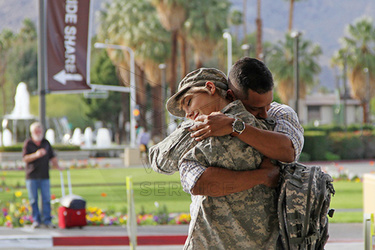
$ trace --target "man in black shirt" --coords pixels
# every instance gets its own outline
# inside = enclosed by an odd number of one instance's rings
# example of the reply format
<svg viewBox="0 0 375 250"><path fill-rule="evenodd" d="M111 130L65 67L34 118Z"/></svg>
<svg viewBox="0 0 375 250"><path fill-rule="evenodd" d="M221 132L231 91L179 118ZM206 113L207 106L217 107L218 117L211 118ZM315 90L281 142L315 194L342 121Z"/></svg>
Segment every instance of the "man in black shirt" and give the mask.
<svg viewBox="0 0 375 250"><path fill-rule="evenodd" d="M26 164L26 185L28 192L29 199L32 210L33 221L32 228L39 228L42 222L47 228L56 228L51 222L50 190L49 169L49 161L51 161L52 165L60 169L57 158L49 142L44 137L44 133L42 124L38 122L35 122L30 126L31 138L25 141L23 149L23 160ZM38 207L38 191L39 189L42 197L42 216Z"/></svg>

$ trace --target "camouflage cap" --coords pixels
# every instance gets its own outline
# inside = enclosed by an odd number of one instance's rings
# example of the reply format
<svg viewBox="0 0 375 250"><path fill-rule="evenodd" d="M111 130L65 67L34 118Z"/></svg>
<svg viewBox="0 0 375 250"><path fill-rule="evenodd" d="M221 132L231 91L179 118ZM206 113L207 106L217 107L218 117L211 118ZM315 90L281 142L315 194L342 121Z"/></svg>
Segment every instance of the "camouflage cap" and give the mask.
<svg viewBox="0 0 375 250"><path fill-rule="evenodd" d="M176 93L167 100L166 107L169 112L173 115L180 117L185 117L185 111L180 108L178 102L181 97L192 87L196 87L205 86L206 82L210 81L215 84L215 86L220 88L226 90L228 89L228 85L226 75L221 71L217 69L213 68L201 68L191 72L184 77L180 82L178 88L178 92Z"/></svg>

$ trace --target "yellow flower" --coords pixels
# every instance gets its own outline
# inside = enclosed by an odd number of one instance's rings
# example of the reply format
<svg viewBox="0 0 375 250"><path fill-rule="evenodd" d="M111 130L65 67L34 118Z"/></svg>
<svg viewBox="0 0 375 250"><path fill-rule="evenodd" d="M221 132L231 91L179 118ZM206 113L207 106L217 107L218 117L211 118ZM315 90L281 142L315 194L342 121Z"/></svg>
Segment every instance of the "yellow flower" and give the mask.
<svg viewBox="0 0 375 250"><path fill-rule="evenodd" d="M5 217L7 221L12 221L12 220L11 216L8 215Z"/></svg>
<svg viewBox="0 0 375 250"><path fill-rule="evenodd" d="M24 220L23 219L19 219L19 222L21 225L24 224Z"/></svg>
<svg viewBox="0 0 375 250"><path fill-rule="evenodd" d="M89 207L88 210L90 213L93 213L97 211L97 208L95 207Z"/></svg>
<svg viewBox="0 0 375 250"><path fill-rule="evenodd" d="M16 190L15 195L17 198L22 196L22 192L21 191L17 191Z"/></svg>

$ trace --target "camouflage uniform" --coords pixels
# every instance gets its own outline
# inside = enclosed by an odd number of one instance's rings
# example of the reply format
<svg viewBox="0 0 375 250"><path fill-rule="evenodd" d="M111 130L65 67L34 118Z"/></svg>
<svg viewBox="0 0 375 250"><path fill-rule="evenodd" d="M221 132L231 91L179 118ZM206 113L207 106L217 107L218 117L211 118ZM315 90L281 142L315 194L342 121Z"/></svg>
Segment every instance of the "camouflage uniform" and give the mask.
<svg viewBox="0 0 375 250"><path fill-rule="evenodd" d="M196 196L192 195L191 214L192 218L189 229L189 235L185 245L185 249L275 249L278 236L278 224L276 209L277 197L275 189L269 188L263 185L258 185L251 189L220 197ZM150 158L151 166L155 171L163 173L172 173L178 170L176 162L194 161L203 166L215 166L235 170L252 170L258 168L262 159L262 155L251 147L237 138L229 136L211 137L197 143L186 129L190 124L185 122L182 126L161 143L151 148ZM266 122L255 119L244 107L240 101L235 101L226 106L222 111L226 115L239 118L246 123L258 128L270 129ZM218 186L226 184L222 183Z"/></svg>

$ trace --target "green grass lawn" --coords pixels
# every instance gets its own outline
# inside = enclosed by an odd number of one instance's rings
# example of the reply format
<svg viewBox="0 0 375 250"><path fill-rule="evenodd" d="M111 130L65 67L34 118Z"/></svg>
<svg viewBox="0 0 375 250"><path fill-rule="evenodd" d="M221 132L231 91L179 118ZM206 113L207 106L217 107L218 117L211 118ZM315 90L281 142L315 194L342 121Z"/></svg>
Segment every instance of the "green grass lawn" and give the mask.
<svg viewBox="0 0 375 250"><path fill-rule="evenodd" d="M150 169L140 168L122 168L120 169L74 169L70 170L71 177L73 188L73 193L81 196L87 201L87 207L91 206L103 209L108 209L123 210L127 205L126 177L131 175L133 180L135 207L137 212L143 211L150 212L156 210L155 201L161 206L166 205L169 212L189 212L190 196L183 191L180 184L178 174L168 176L156 173ZM24 188L16 188L16 186L25 186L24 171L2 171L0 174L1 182L12 189L0 191L0 201L6 201L12 199L16 190L22 191L22 196L19 198L27 198L27 190ZM50 170L51 184L51 194L55 195L57 198L61 197L60 178L60 172L56 170ZM67 186L66 172L64 170L64 181ZM66 195L69 188L65 188Z"/></svg>
<svg viewBox="0 0 375 250"><path fill-rule="evenodd" d="M330 222L335 223L363 223L363 211L352 211L355 210L363 209L363 185L361 182L345 181L334 181L334 187L337 193L332 197L331 204L331 208L337 209L333 217L334 218L330 218Z"/></svg>
<svg viewBox="0 0 375 250"><path fill-rule="evenodd" d="M141 211L152 212L156 210L155 201L161 206L166 205L169 212L188 212L191 200L189 195L182 191L178 174L170 175L171 176L158 174L148 168L132 168L110 169L101 168L103 169L74 169L70 170L73 187L73 193L82 196L87 202L87 207L92 206L104 209L110 208L121 211L127 207L126 176L132 176L134 185L134 195L136 211L137 213ZM356 222L361 223L363 220L363 212L355 210L363 209L362 183L358 182L340 181L335 181L334 185L336 193L331 202L331 207L336 209L334 217L329 219L331 223L347 223ZM12 199L15 191L20 190L23 198L27 198L27 191L23 188L14 188L17 186L25 186L24 171L0 171L0 186L5 186L12 187L7 191L0 191L0 201L6 201ZM60 178L59 171L51 170L51 193L57 197L61 197ZM64 182L67 184L66 177ZM66 187L66 193L69 193Z"/></svg>

